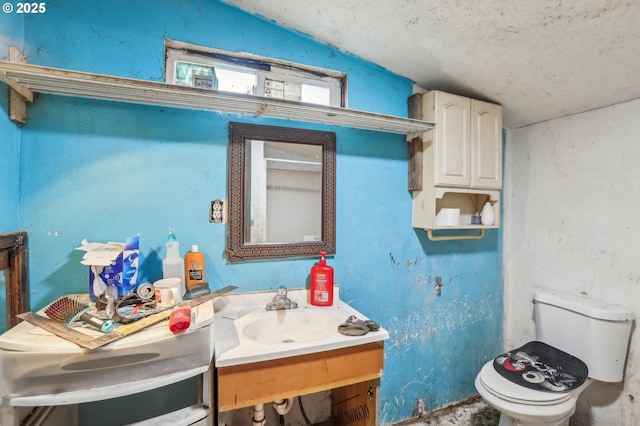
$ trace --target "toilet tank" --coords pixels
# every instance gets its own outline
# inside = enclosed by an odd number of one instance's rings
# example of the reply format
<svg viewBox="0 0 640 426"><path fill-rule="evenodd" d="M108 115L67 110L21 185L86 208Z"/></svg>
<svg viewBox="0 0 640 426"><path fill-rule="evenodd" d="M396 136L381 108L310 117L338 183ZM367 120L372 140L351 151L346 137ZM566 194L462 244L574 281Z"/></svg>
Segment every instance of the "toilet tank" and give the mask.
<svg viewBox="0 0 640 426"><path fill-rule="evenodd" d="M534 296L537 339L579 358L587 364L590 378L606 382L617 382L622 381L632 322L634 318L633 311L617 305L607 303L587 297L549 289L538 288L534 290Z"/></svg>

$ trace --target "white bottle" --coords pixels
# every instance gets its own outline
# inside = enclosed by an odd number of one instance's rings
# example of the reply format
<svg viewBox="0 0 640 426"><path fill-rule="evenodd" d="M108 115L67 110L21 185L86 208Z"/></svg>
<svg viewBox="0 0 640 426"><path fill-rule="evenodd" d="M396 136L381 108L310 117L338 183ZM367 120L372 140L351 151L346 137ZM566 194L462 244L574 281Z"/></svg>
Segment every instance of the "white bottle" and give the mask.
<svg viewBox="0 0 640 426"><path fill-rule="evenodd" d="M185 282L185 266L184 261L179 252L179 243L176 239L173 229L170 229L166 245L167 250L165 259L162 260L163 274L163 278L181 278L181 289L183 296L186 291Z"/></svg>
<svg viewBox="0 0 640 426"><path fill-rule="evenodd" d="M482 225L490 226L494 225L495 221L495 216L494 212L493 207L490 202L486 202L482 210L481 215L481 221Z"/></svg>

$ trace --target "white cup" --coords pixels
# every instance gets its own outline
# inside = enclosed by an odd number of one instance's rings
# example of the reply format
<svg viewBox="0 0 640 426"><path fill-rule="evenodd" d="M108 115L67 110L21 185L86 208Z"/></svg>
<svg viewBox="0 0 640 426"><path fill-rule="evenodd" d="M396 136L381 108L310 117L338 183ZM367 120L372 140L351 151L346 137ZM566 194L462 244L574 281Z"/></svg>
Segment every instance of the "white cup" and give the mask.
<svg viewBox="0 0 640 426"><path fill-rule="evenodd" d="M165 308L175 306L183 301L181 287L183 281L179 278L166 278L155 282L153 285L157 306Z"/></svg>

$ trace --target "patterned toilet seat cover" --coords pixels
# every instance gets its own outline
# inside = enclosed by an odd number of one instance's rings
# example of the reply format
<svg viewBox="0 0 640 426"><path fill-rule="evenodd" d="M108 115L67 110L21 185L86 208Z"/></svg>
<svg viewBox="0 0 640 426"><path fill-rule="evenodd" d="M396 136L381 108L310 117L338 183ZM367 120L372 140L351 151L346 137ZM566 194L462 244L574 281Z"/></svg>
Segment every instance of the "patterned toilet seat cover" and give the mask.
<svg viewBox="0 0 640 426"><path fill-rule="evenodd" d="M582 360L544 343L537 341L532 341L518 348L502 354L494 359L493 366L498 373L512 382L531 389L549 392L566 392L576 388L583 384L588 376L588 367Z"/></svg>

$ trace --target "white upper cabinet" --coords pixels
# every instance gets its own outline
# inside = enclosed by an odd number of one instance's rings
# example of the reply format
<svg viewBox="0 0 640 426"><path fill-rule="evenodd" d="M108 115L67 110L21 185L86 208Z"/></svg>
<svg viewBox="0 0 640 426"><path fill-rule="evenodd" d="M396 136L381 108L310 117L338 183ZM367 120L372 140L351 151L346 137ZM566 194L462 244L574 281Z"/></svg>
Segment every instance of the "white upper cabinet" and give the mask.
<svg viewBox="0 0 640 426"><path fill-rule="evenodd" d="M412 192L413 200L412 222L414 227L426 229L433 240L433 230L446 229L480 229L482 236L485 228L496 228L500 226L500 203L502 183L502 106L439 91L431 91L425 94L416 94L409 98L409 117L434 123L434 129L409 136L409 188ZM488 202L496 218L483 224L478 222L477 215ZM451 221L439 221L435 218L443 209L454 210L455 219Z"/></svg>
<svg viewBox="0 0 640 426"><path fill-rule="evenodd" d="M501 189L502 185L502 106L477 100L471 100L471 150L472 154L471 175L471 187L482 188Z"/></svg>
<svg viewBox="0 0 640 426"><path fill-rule="evenodd" d="M502 184L502 121L501 106L439 91L430 91L422 97L423 120L435 123L435 128L424 135L424 140L432 145L434 159L433 163L434 183L436 185L472 188L481 188L500 189Z"/></svg>

